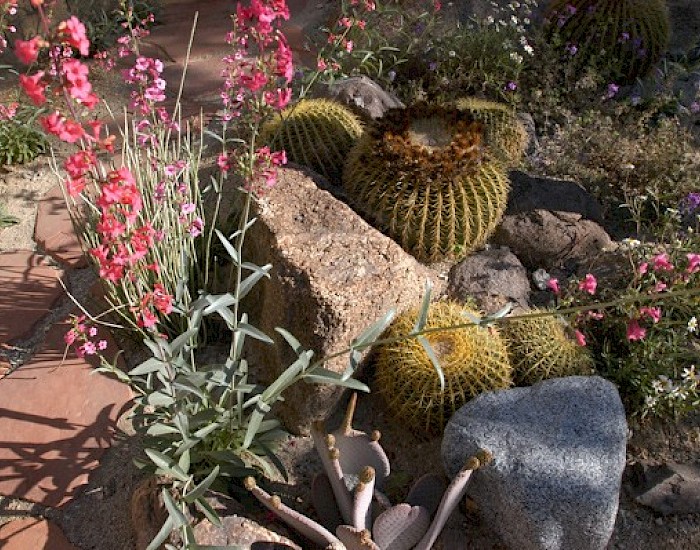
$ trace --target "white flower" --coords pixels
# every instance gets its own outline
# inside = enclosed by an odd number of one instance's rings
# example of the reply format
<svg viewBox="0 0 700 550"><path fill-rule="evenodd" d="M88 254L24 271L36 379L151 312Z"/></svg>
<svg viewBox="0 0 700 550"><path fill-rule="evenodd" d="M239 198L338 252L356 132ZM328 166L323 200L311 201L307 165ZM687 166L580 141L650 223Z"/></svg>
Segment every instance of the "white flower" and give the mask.
<svg viewBox="0 0 700 550"><path fill-rule="evenodd" d="M524 47L524 51L529 55L534 55L534 49L528 44L527 43Z"/></svg>
<svg viewBox="0 0 700 550"><path fill-rule="evenodd" d="M625 249L632 249L641 246L641 241L631 238L626 238L622 240L623 245Z"/></svg>
<svg viewBox="0 0 700 550"><path fill-rule="evenodd" d="M691 333L697 333L698 329L698 321L695 315L688 321L687 328L688 332Z"/></svg>

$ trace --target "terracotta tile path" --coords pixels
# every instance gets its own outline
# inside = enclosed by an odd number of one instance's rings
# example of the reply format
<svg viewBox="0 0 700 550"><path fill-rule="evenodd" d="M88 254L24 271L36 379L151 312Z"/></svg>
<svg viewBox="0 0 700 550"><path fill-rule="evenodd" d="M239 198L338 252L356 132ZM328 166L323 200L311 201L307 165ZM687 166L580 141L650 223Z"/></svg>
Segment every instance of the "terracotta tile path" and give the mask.
<svg viewBox="0 0 700 550"><path fill-rule="evenodd" d="M117 421L129 406L131 395L128 387L101 375L89 375L93 365L70 354L64 362L64 337L69 319L63 318L46 326L63 294L59 279L65 280L70 271L86 266L78 242L73 232L60 189L56 186L38 202L34 236L37 249L0 252L0 504L7 497L41 505L36 509L52 511L44 517L26 516L3 523L3 515L13 515L5 509L0 514L0 547L9 550L60 550L77 548L59 526L62 511L81 494L90 476L99 468L101 457L115 441ZM235 8L235 2L228 0L164 0L163 24L153 29L146 54L164 59L166 80L176 89L181 75L194 12L199 11L198 29L191 53L183 99L183 115L214 113L218 106L220 60L227 52L223 38L230 27L229 15ZM305 49L304 36L310 25L325 23L320 11L324 4L307 6L307 0L291 0L292 19L285 26L295 55L309 62L313 56ZM35 353L18 364L12 353L14 345L28 339L38 342Z"/></svg>

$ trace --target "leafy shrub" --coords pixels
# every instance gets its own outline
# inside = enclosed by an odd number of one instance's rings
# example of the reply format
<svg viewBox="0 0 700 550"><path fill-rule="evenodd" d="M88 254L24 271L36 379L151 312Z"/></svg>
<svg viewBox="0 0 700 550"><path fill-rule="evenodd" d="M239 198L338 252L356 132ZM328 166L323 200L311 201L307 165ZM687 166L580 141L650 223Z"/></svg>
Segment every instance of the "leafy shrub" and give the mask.
<svg viewBox="0 0 700 550"><path fill-rule="evenodd" d="M567 305L591 307L591 311L577 315L577 323L597 361L597 369L600 374L617 384L629 413L642 416L651 415L663 416L683 414L695 410L700 404L700 339L698 335L698 313L700 305L700 240L695 232L668 244L641 244L636 241L629 241L624 252L627 267L624 271L626 283L620 288L604 287L595 298L574 286L565 299ZM607 307L595 308L596 302L605 304L609 300Z"/></svg>
<svg viewBox="0 0 700 550"><path fill-rule="evenodd" d="M23 164L31 161L47 151L48 144L44 132L35 127L34 122L39 112L30 108L24 108L19 110L13 118L0 120L0 164L4 165Z"/></svg>

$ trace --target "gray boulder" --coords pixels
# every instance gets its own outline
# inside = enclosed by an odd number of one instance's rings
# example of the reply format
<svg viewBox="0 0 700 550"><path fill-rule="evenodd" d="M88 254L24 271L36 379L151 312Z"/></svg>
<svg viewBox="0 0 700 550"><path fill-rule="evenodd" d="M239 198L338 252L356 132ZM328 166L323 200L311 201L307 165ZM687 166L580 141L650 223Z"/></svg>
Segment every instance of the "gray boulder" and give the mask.
<svg viewBox="0 0 700 550"><path fill-rule="evenodd" d="M367 121L382 117L387 110L393 108L404 108L405 106L396 96L383 90L376 82L364 76L351 77L337 80L324 88L319 92L320 96L335 100L346 105Z"/></svg>
<svg viewBox="0 0 700 550"><path fill-rule="evenodd" d="M464 302L470 297L474 299L482 310L488 313L493 313L508 303L512 303L527 310L530 285L527 272L516 256L510 252L508 248L503 247L483 250L472 255L452 267L448 275L446 294L449 298L457 301Z"/></svg>
<svg viewBox="0 0 700 550"><path fill-rule="evenodd" d="M627 426L623 407L618 392L613 384L599 377L569 377L548 380L532 386L482 394L457 411L446 427L442 447L442 456L448 475L454 476L470 455L480 448L486 448L494 455L494 462L474 474L468 493L480 509L482 519L492 527L509 547L521 550L598 550L606 547L614 527L625 460Z"/></svg>
<svg viewBox="0 0 700 550"><path fill-rule="evenodd" d="M426 279L432 279L436 293L441 292L443 286L435 273L420 264L392 240L370 226L349 207L320 186L327 185L321 177L305 170L286 168L279 171L277 183L255 204L252 214L257 220L248 233L245 258L259 265L272 264L271 278L258 284L248 296L245 306L252 323L276 341L275 347L250 340L249 360L254 373L263 382L270 383L298 357L274 329L280 327L290 331L306 349L312 349L318 359L347 348L352 339L392 308L400 310L419 304L424 291ZM328 418L343 391L336 386L301 383L288 388L277 412L287 429L297 433L307 433L312 422ZM348 365L348 355L336 357L323 366L340 374Z"/></svg>

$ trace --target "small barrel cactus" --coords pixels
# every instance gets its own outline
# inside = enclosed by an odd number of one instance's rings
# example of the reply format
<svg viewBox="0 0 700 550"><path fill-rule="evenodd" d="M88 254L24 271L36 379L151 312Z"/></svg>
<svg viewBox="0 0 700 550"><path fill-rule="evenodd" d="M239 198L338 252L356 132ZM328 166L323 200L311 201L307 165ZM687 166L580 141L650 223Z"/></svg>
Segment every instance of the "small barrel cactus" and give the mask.
<svg viewBox="0 0 700 550"><path fill-rule="evenodd" d="M421 343L415 338L404 339L379 346L377 350L375 384L376 389L383 397L392 415L413 428L435 434L442 430L453 413L470 399L480 393L510 387L512 380L512 371L505 344L494 327L469 326L464 328L439 331L425 335L440 364L444 374L445 385L443 390L435 368ZM430 306L425 329L449 327L470 322L465 313L478 316L476 312L454 302L438 302ZM394 338L407 335L412 331L417 311L410 311L400 316L388 329L385 338Z"/></svg>
<svg viewBox="0 0 700 550"><path fill-rule="evenodd" d="M484 144L493 154L508 166L517 165L520 161L527 145L528 138L526 130L518 118L513 108L505 104L475 97L465 97L455 101L454 106L461 111L467 112L477 121L483 124Z"/></svg>
<svg viewBox="0 0 700 550"><path fill-rule="evenodd" d="M291 106L263 126L260 135L260 141L275 150L285 149L288 160L310 167L332 181L339 180L346 157L355 142L364 133L361 121L351 110L337 102L326 99L308 99Z"/></svg>
<svg viewBox="0 0 700 550"><path fill-rule="evenodd" d="M511 361L515 383L519 385L530 385L549 378L579 375L589 375L593 373L594 367L593 359L587 348L580 345L567 334L568 327L563 319L555 315L534 317L525 317L511 320L501 325L501 335L505 339ZM530 313L541 313L536 310Z"/></svg>
<svg viewBox="0 0 700 550"><path fill-rule="evenodd" d="M669 37L669 18L664 0L552 0L546 13L549 35L558 37L570 55L570 62L581 68L592 66L608 78L616 79L619 83L629 83L648 74L667 48Z"/></svg>
<svg viewBox="0 0 700 550"><path fill-rule="evenodd" d="M350 153L343 174L343 184L354 207L379 229L386 233L420 261L431 262L446 259L460 259L484 244L502 218L506 206L509 182L500 162L492 159L481 145L482 126L467 113L452 107L419 104L405 109L392 109L360 138Z"/></svg>

